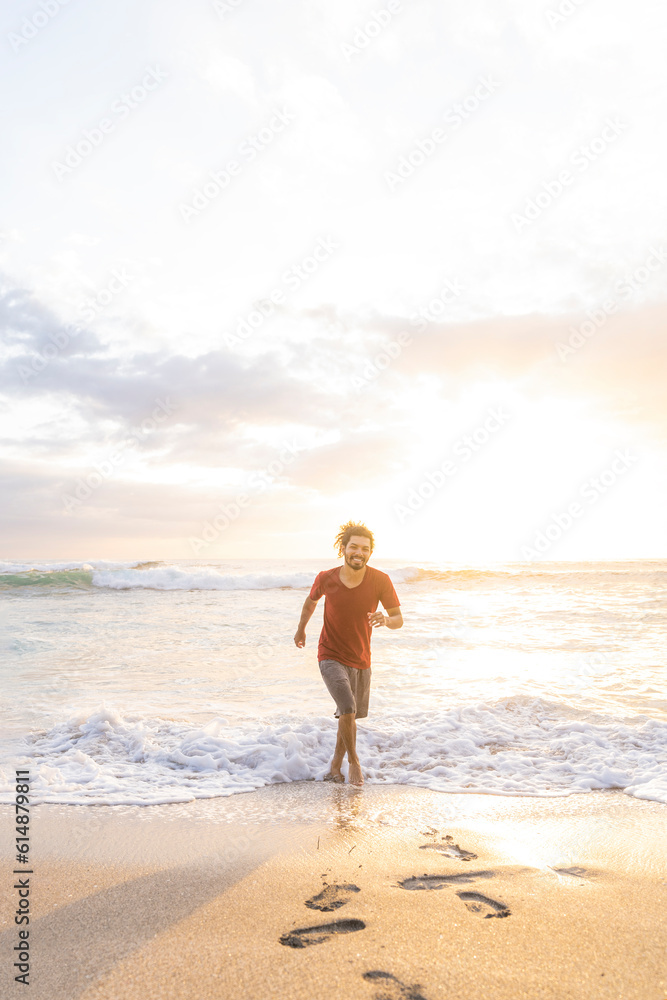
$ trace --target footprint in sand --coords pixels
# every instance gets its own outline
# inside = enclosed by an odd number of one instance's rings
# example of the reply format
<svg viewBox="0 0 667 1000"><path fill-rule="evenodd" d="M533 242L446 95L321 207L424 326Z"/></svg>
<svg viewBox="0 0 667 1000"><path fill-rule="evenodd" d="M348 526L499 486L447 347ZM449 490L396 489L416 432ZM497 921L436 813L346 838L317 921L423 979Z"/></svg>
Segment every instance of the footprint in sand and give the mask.
<svg viewBox="0 0 667 1000"><path fill-rule="evenodd" d="M559 875L565 875L586 880L586 879L595 878L596 874L593 870L578 866L573 866L571 867L552 867L552 871Z"/></svg>
<svg viewBox="0 0 667 1000"><path fill-rule="evenodd" d="M460 891L456 893L466 905L467 909L486 918L497 917L506 917L512 914L505 904L492 899L474 891Z"/></svg>
<svg viewBox="0 0 667 1000"><path fill-rule="evenodd" d="M306 907L328 912L345 905L351 898L350 894L361 891L355 884L344 884L340 885L335 883L330 885L325 883L325 887L321 892L305 902Z"/></svg>
<svg viewBox="0 0 667 1000"><path fill-rule="evenodd" d="M453 838L447 836L444 843L437 843L421 845L419 849L432 849L437 851L446 857L455 858L464 861L474 860L478 857L476 854L461 848L458 844L452 843Z"/></svg>
<svg viewBox="0 0 667 1000"><path fill-rule="evenodd" d="M279 938L280 943L295 948L300 948L326 941L334 934L342 934L362 930L366 925L362 920L356 919L334 921L330 923L295 929L283 935Z"/></svg>
<svg viewBox="0 0 667 1000"><path fill-rule="evenodd" d="M381 992L376 993L374 1000L427 1000L420 991L419 984L408 985L404 984L390 973L379 970L373 970L362 974L364 979L381 986Z"/></svg>
<svg viewBox="0 0 667 1000"><path fill-rule="evenodd" d="M425 874L420 877L412 876L397 883L402 888L412 890L421 890L440 889L453 884L464 884L473 882L480 878L491 878L497 874L491 870L480 870L450 875L433 875Z"/></svg>

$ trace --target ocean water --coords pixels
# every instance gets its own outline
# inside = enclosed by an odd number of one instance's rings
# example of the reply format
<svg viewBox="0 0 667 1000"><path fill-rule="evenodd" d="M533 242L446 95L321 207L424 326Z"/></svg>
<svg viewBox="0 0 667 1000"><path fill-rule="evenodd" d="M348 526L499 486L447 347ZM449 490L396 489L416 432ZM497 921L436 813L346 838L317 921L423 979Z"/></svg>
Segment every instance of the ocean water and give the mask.
<svg viewBox="0 0 667 1000"><path fill-rule="evenodd" d="M336 734L335 706L319 674L317 651L323 600L309 624L305 650L292 642L301 607L316 573L336 562L292 561L0 563L1 743L0 801L11 802L15 766L32 769L32 801L74 804L157 804L233 795L273 783L320 779L328 769ZM372 638L372 677L369 717L358 722L357 747L367 783L400 783L446 792L557 796L616 787L635 797L667 802L667 689L665 663L667 562L513 564L487 567L409 566L373 559L372 564L390 574L401 600L405 623L401 630L375 629Z"/></svg>

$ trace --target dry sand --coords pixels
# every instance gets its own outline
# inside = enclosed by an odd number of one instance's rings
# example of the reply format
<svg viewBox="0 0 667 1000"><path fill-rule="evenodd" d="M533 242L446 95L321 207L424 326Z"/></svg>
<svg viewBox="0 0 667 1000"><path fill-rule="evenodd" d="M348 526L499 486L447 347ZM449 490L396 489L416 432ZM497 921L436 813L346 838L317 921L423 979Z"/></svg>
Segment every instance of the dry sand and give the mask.
<svg viewBox="0 0 667 1000"><path fill-rule="evenodd" d="M13 983L11 949L17 943L11 873L4 876L1 948L3 996L48 1000L204 1000L217 997L250 1000L356 998L372 1000L665 1000L667 991L667 808L611 791L548 799L448 794L400 786L352 786L300 781L221 799L158 807L34 807L32 829L31 986ZM2 807L3 846L12 844L11 813Z"/></svg>

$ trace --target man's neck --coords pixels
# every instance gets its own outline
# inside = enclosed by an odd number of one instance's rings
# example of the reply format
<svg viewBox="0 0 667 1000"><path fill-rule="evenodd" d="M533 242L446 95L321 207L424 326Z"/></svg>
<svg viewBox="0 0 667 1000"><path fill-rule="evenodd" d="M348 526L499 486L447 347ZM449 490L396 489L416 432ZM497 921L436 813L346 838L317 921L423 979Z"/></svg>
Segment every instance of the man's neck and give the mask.
<svg viewBox="0 0 667 1000"><path fill-rule="evenodd" d="M367 566L365 563L360 569L354 569L345 562L341 565L340 573L341 579L347 584L355 585L361 583L364 578Z"/></svg>

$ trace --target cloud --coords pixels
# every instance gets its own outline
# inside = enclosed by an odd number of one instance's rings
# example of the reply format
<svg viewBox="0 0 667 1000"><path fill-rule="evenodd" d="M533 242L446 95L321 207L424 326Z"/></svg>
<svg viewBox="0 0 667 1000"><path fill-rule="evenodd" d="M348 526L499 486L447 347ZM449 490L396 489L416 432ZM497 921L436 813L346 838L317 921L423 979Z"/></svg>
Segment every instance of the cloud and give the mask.
<svg viewBox="0 0 667 1000"><path fill-rule="evenodd" d="M64 324L27 289L9 287L5 284L0 293L0 329L3 343L14 349L16 361L13 372L8 365L4 370L4 377L0 383L12 384L18 375L17 366L23 361L29 365L34 356L53 353L64 358L79 354L86 356L105 353L107 349L94 333L72 324Z"/></svg>
<svg viewBox="0 0 667 1000"><path fill-rule="evenodd" d="M667 306L628 307L594 322L589 316L549 317L535 315L464 324L425 323L421 329L402 316L369 313L361 319L325 305L289 314L289 327L274 348L269 337L252 358L221 349L194 356L167 350L135 350L114 356L93 332L83 329L25 385L16 370L19 364L30 364L64 327L52 312L24 290L5 293L0 302L7 354L0 368L6 415L52 406L53 417L41 416L28 433L6 430L2 444L7 459L0 483L6 530L30 541L32 524L39 538L64 532L73 538L122 537L184 538L247 485L251 473L268 467L288 440L303 449L254 501L234 535L250 523L269 531L275 509L284 517L306 496L328 500L397 481L423 445L411 406L425 393L456 415L456 405L475 384L498 380L534 400L547 396L595 403L599 413L667 442L667 400L664 393ZM119 446L125 458L77 510L67 518L63 499ZM352 379L406 329L413 338L364 388L355 388ZM157 399L168 403L166 419L151 420ZM576 333L580 345L559 357L559 345L569 345ZM433 424L430 433L439 441L448 429Z"/></svg>
<svg viewBox="0 0 667 1000"><path fill-rule="evenodd" d="M408 428L388 433L384 426L372 429L360 430L350 430L340 441L320 446L301 457L289 472L290 481L293 485L315 488L323 494L353 491L362 487L377 486L405 465L405 456L409 453L410 435Z"/></svg>
<svg viewBox="0 0 667 1000"><path fill-rule="evenodd" d="M667 442L667 396L664 391L664 373L667 368L667 304L621 308L607 315L602 308L565 317L532 316L503 318L466 324L428 323L422 331L399 318L388 316L367 321L362 337L375 355L394 340L401 329L412 333L413 340L391 364L391 373L403 380L404 387L420 375L432 374L441 377L444 393L454 399L476 379L501 378L516 382L527 396L553 394L565 397L594 399L606 414L642 424L654 437ZM382 385L381 374L372 386ZM384 337L378 342L378 332L384 330Z"/></svg>
<svg viewBox="0 0 667 1000"><path fill-rule="evenodd" d="M51 396L68 402L87 422L110 421L126 427L149 416L157 398L171 397L178 412L178 423L191 427L193 433L237 427L247 422L315 421L329 418L328 412L317 415L317 404L322 402L322 394L290 373L270 351L251 362L223 349L192 357L166 350L140 351L121 356L113 356L92 331L65 327L50 310L24 290L6 292L0 301L0 320L5 344L10 348L0 366L0 387L7 398L25 399Z"/></svg>

